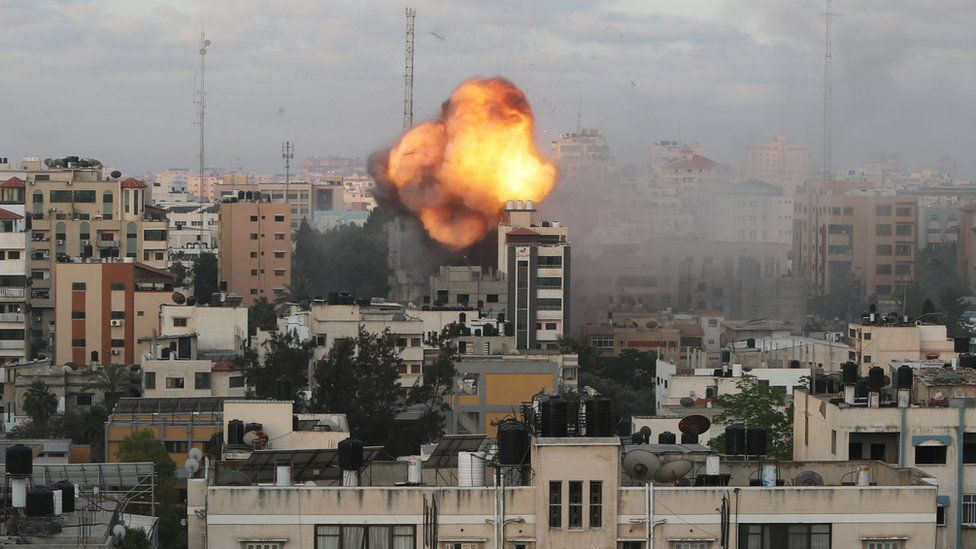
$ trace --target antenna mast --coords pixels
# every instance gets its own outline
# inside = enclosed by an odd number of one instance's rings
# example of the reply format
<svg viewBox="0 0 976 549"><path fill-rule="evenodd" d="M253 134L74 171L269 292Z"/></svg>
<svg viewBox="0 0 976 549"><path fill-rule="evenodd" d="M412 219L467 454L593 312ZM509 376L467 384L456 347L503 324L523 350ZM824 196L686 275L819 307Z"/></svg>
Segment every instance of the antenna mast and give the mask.
<svg viewBox="0 0 976 549"><path fill-rule="evenodd" d="M205 56L211 43L211 40L206 39L205 32L201 31L199 55L200 55L200 85L197 93L198 115L199 119L197 123L200 129L199 144L199 164L200 190L202 195L204 182L205 158L205 119L206 101L205 78Z"/></svg>
<svg viewBox="0 0 976 549"><path fill-rule="evenodd" d="M413 89L414 67L414 24L416 9L408 7L406 11L405 63L404 82L405 87L404 92L404 130L410 129L413 125Z"/></svg>
<svg viewBox="0 0 976 549"><path fill-rule="evenodd" d="M582 97L580 97L578 101L577 118L577 124L576 131L577 135L582 135L582 122L581 124L582 116Z"/></svg>
<svg viewBox="0 0 976 549"><path fill-rule="evenodd" d="M292 141L284 141L282 145L282 155L285 165L285 201L288 202L288 188L290 180L290 161L294 158L293 145Z"/></svg>
<svg viewBox="0 0 976 549"><path fill-rule="evenodd" d="M825 25L824 89L824 146L823 173L825 181L833 181L832 164L832 145L831 141L832 127L832 76L831 27L833 14L831 10L832 0L826 0Z"/></svg>

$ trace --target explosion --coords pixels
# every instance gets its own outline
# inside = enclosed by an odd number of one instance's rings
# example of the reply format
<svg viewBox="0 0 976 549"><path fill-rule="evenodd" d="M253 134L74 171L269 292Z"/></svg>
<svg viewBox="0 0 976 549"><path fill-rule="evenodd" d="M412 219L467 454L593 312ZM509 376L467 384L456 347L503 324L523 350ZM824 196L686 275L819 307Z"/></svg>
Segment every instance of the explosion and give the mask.
<svg viewBox="0 0 976 549"><path fill-rule="evenodd" d="M497 223L507 200L543 200L553 188L558 174L555 166L539 154L533 140L534 119L527 99L521 90L505 79L495 78L490 80L476 79L468 80L455 90L443 105L441 115L435 120L423 123L407 131L387 154L385 164L379 166L377 181L397 197L402 205L418 217L431 237L454 250L463 249L480 240Z"/></svg>

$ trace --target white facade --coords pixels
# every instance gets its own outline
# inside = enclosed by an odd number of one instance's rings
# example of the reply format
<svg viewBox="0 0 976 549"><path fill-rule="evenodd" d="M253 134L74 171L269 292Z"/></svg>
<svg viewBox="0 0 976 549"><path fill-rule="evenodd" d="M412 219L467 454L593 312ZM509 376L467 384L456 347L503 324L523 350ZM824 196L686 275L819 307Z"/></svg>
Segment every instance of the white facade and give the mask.
<svg viewBox="0 0 976 549"><path fill-rule="evenodd" d="M28 358L29 342L27 295L28 263L30 233L26 225L24 205L0 204L0 363L18 361Z"/></svg>
<svg viewBox="0 0 976 549"><path fill-rule="evenodd" d="M209 307L185 306L161 306L160 319L160 335L168 337L197 334L197 349L202 352L213 351L241 352L248 338L248 310L244 307Z"/></svg>

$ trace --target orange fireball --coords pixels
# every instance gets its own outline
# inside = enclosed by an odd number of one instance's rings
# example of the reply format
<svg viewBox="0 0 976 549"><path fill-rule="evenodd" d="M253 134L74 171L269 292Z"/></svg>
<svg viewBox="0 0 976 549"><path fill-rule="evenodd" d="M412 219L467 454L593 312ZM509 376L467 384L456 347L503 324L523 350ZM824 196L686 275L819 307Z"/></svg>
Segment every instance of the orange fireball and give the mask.
<svg viewBox="0 0 976 549"><path fill-rule="evenodd" d="M462 249L480 240L498 221L507 200L527 200L540 201L546 197L556 183L557 171L554 165L540 155L533 140L534 121L529 103L522 91L506 80L495 78L490 80L474 79L467 81L454 91L438 119L418 125L405 133L389 153L384 180L394 187L402 204L417 215L431 237L455 250Z"/></svg>

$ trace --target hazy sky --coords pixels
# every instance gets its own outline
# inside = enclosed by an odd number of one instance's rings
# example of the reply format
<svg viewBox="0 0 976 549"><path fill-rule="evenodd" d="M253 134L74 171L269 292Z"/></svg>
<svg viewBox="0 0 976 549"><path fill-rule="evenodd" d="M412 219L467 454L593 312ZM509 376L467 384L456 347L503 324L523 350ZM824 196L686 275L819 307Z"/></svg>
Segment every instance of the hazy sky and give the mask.
<svg viewBox="0 0 976 549"><path fill-rule="evenodd" d="M649 143L664 139L698 141L713 158L740 167L746 145L782 132L810 147L818 167L822 151L823 2L810 0L554 1L495 0L474 2L418 0L416 4L415 120L433 115L456 84L471 76L505 76L525 90L537 115L540 144L576 127L577 100L583 98L583 126L599 128L607 135L619 163L646 163ZM0 0L3 30L0 156L92 156L131 172L196 165L197 135L194 95L202 3L198 1ZM208 108L208 165L279 172L281 140L293 139L297 158L319 153L362 157L397 138L402 126L404 4L395 2L352 2L313 0L208 0L205 7L205 27L213 44L207 57ZM872 151L901 152L910 167L932 166L943 153L958 158L961 176L976 177L976 32L974 0L835 0L834 69L834 167L852 167Z"/></svg>

